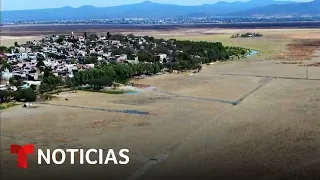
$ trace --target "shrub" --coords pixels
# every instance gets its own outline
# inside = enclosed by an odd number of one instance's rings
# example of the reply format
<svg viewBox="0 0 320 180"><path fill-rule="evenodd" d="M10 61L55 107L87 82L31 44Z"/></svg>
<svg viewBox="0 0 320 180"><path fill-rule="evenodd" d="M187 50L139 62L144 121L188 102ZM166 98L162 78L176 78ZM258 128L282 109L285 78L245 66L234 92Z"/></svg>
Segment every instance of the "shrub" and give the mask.
<svg viewBox="0 0 320 180"><path fill-rule="evenodd" d="M51 85L45 84L47 83L42 83L39 88L40 93L42 93L47 92L52 90L50 86Z"/></svg>
<svg viewBox="0 0 320 180"><path fill-rule="evenodd" d="M5 102L5 100L6 92L1 90L0 91L0 101L1 103Z"/></svg>
<svg viewBox="0 0 320 180"><path fill-rule="evenodd" d="M15 94L15 98L17 101L21 101L24 100L30 102L34 102L36 99L36 92L35 92L30 88L26 88L28 89L21 89Z"/></svg>
<svg viewBox="0 0 320 180"><path fill-rule="evenodd" d="M31 85L30 88L34 91L36 91L37 87L36 85Z"/></svg>

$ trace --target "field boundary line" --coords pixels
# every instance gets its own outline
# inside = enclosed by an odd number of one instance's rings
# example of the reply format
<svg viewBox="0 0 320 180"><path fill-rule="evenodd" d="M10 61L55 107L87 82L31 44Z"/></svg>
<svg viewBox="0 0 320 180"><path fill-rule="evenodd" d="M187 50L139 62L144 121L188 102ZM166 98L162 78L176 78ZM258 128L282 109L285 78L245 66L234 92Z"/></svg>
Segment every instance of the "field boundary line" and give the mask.
<svg viewBox="0 0 320 180"><path fill-rule="evenodd" d="M286 79L301 80L320 81L320 78L314 78L298 77L293 77L277 76L273 76L257 75L245 74L229 73L201 73L204 74L220 75L225 76L236 76L253 77L267 78L282 79Z"/></svg>
<svg viewBox="0 0 320 180"><path fill-rule="evenodd" d="M259 90L267 84L273 80L273 78L267 78L265 82L257 87L251 91L247 93L237 100L235 102L236 105L240 104L242 101L246 99L246 98Z"/></svg>
<svg viewBox="0 0 320 180"><path fill-rule="evenodd" d="M176 141L164 150L164 152L157 156L156 157L154 160L149 162L144 165L139 169L133 173L130 177L127 178L127 180L132 180L137 179L144 175L145 173L153 168L160 163L164 162L170 155L173 152L177 150L182 143L182 142L187 140L192 136L200 132L214 122L222 117L234 108L236 106L230 106L232 107L228 108L219 115L212 119L208 121L201 126L184 137Z"/></svg>
<svg viewBox="0 0 320 180"><path fill-rule="evenodd" d="M119 110L103 108L89 107L78 106L70 105L63 105L48 103L35 103L38 104L47 105L51 106L68 107L73 108L77 108L91 110L101 111L110 112L115 112L128 114L141 115L153 115L148 112L136 110Z"/></svg>

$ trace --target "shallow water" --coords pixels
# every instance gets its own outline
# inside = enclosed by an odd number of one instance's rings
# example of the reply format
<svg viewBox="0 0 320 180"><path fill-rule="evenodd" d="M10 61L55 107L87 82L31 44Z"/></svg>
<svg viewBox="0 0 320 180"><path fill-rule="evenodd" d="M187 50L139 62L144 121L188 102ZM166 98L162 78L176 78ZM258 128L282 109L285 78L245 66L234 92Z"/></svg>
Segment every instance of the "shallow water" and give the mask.
<svg viewBox="0 0 320 180"><path fill-rule="evenodd" d="M129 92L124 93L126 94L133 95L140 94L142 92L138 91L131 91Z"/></svg>
<svg viewBox="0 0 320 180"><path fill-rule="evenodd" d="M259 53L259 51L254 50L250 50L249 54L247 56L249 57L255 55Z"/></svg>

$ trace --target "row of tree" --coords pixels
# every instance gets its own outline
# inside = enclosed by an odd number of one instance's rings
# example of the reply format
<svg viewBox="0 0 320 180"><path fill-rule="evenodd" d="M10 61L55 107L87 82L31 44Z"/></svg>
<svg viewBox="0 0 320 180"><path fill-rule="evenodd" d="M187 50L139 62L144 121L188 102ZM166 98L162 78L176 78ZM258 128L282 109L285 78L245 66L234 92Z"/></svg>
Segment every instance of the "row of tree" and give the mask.
<svg viewBox="0 0 320 180"><path fill-rule="evenodd" d="M164 64L158 63L149 63L129 64L123 63L125 64L113 64L105 65L100 68L94 68L89 70L76 72L73 78L69 78L65 81L66 85L70 87L88 84L92 85L94 88L98 89L104 86L110 86L113 82L124 83L134 76L145 74L148 75L152 75L156 74L160 72L165 68L170 71L175 70L180 71L193 70L198 69L196 70L200 71L202 67L201 63L201 58L200 58L183 53L177 56L177 62Z"/></svg>
<svg viewBox="0 0 320 180"><path fill-rule="evenodd" d="M77 86L79 85L90 84L99 86L100 81L102 80L106 82L106 86L111 85L110 82L113 82L124 83L130 78L136 75L147 74L155 74L160 72L163 67L161 63L156 63L154 64L114 64L104 65L103 67L99 68L95 68L88 70L84 71L80 71L74 74L74 78L73 79L67 81L72 82L67 84L69 86Z"/></svg>
<svg viewBox="0 0 320 180"><path fill-rule="evenodd" d="M0 102L11 102L13 100L21 102L31 102L35 101L37 96L35 91L31 88L27 88L25 89L20 89L17 91L5 90L7 91L0 91Z"/></svg>

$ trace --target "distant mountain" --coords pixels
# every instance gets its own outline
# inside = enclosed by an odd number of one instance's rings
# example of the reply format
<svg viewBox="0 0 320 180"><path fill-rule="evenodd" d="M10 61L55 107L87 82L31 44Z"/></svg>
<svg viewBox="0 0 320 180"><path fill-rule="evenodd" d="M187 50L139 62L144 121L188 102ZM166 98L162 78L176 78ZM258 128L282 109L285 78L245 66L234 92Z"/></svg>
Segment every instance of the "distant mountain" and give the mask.
<svg viewBox="0 0 320 180"><path fill-rule="evenodd" d="M316 16L320 16L320 0L313 0L315 1L301 3L285 4L287 5L279 4L268 5L266 6L253 8L248 10L238 12L234 13L230 13L229 15L234 16L280 16L286 16L290 15L295 16L307 15Z"/></svg>
<svg viewBox="0 0 320 180"><path fill-rule="evenodd" d="M198 16L222 14L248 10L254 8L274 4L291 4L294 2L288 1L260 0L252 0L248 2L242 2L238 1L229 3L221 1L214 4L206 4L198 6L188 6L154 3L150 1L146 1L141 3L110 7L104 7L84 6L77 8L67 7L47 9L28 10L6 11L1 12L1 21L22 21L35 20L39 21L58 20L82 20L104 18L142 18L157 19L166 17L187 16Z"/></svg>

